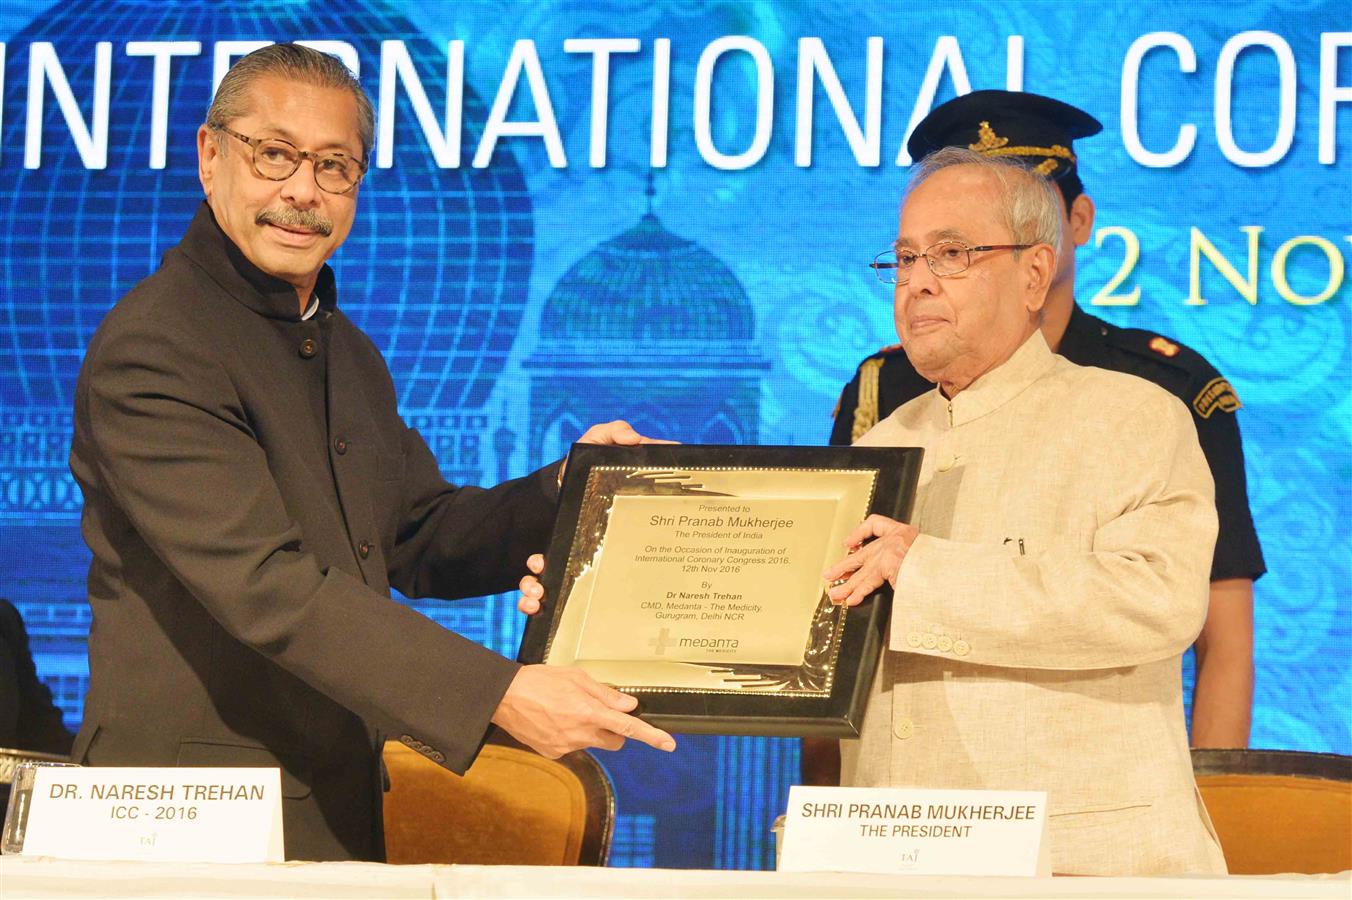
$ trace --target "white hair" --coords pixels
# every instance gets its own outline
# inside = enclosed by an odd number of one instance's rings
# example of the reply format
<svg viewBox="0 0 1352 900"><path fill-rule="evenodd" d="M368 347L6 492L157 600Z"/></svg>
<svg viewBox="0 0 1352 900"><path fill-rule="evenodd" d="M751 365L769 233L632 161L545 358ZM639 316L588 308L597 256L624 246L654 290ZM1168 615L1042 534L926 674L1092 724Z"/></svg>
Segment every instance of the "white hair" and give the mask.
<svg viewBox="0 0 1352 900"><path fill-rule="evenodd" d="M1005 157L991 157L961 147L944 147L926 156L916 165L903 195L903 200L921 184L940 170L956 166L976 166L992 174L1000 185L1001 211L1014 243L1025 244L1047 243L1059 252L1063 227L1063 202L1057 191L1046 178L1041 177L1020 161Z"/></svg>

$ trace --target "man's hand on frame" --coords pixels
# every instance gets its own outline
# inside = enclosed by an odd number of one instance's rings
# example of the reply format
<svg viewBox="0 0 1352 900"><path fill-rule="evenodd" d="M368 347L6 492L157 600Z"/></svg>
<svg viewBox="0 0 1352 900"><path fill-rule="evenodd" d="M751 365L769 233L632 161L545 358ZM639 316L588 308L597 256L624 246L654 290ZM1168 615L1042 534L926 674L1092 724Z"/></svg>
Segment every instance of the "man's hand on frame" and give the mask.
<svg viewBox="0 0 1352 900"><path fill-rule="evenodd" d="M860 603L885 582L894 586L902 562L919 533L914 526L874 514L866 518L845 540L848 556L823 572L823 578L830 586L826 593L833 603L854 606Z"/></svg>

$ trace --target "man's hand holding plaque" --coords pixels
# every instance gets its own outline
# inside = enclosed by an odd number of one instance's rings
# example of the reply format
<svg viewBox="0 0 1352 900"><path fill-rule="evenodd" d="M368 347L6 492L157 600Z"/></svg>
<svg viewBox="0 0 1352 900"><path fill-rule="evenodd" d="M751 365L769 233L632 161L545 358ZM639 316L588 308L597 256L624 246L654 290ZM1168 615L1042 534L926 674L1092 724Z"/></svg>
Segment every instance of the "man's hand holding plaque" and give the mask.
<svg viewBox="0 0 1352 900"><path fill-rule="evenodd" d="M644 444L672 444L677 442L668 440L648 437L640 434L625 420L615 420L610 422L596 424L588 428L576 442L580 444L610 445L617 446L634 446ZM558 479L561 488L569 459L566 455L560 464Z"/></svg>
<svg viewBox="0 0 1352 900"><path fill-rule="evenodd" d="M827 594L833 603L856 606L884 583L894 587L901 564L919 532L914 526L876 514L869 517L845 539L848 555L823 573L824 580L830 585Z"/></svg>
<svg viewBox="0 0 1352 900"><path fill-rule="evenodd" d="M519 584L520 592L517 607L520 612L527 615L534 615L540 612L544 599L545 591L537 576L543 573L545 565L545 557L541 554L533 554L527 560L527 568L534 574L524 575Z"/></svg>
<svg viewBox="0 0 1352 900"><path fill-rule="evenodd" d="M543 756L555 758L577 749L592 747L618 751L629 737L664 751L673 751L677 745L670 735L628 714L637 706L638 699L597 682L579 669L527 664L518 671L492 718L494 723Z"/></svg>

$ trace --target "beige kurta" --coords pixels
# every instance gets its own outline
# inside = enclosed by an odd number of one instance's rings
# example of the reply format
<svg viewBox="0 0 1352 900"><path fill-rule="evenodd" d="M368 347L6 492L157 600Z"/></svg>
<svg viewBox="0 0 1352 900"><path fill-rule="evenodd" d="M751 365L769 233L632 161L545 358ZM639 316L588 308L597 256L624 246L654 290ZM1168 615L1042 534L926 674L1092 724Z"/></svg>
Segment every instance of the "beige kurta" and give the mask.
<svg viewBox="0 0 1352 900"><path fill-rule="evenodd" d="M901 407L862 437L858 444L925 447L913 522L921 532L898 572L890 631L859 741L842 741L845 785L1047 790L1053 870L1064 873L1125 874L1224 871L1224 861L1195 789L1185 731L1180 674L1181 655L1198 635L1206 613L1209 570L1217 526L1211 477L1185 406L1157 386L1133 376L1073 364L1051 353L1039 331L1008 360L949 401L937 389Z"/></svg>

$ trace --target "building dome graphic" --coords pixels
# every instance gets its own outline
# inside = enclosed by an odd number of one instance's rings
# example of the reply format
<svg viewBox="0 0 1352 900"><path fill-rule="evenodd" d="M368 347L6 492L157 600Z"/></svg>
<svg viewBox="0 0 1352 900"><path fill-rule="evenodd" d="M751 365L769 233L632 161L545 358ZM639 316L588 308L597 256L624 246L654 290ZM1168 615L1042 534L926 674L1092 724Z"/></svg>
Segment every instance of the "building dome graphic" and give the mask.
<svg viewBox="0 0 1352 900"><path fill-rule="evenodd" d="M666 347L685 349L690 342L735 343L753 340L754 312L741 285L728 267L707 250L670 232L650 211L632 228L598 246L570 268L551 293L541 318L541 346L560 347L569 342L617 342L617 349L639 342L651 349Z"/></svg>
<svg viewBox="0 0 1352 900"><path fill-rule="evenodd" d="M522 364L531 377L529 456L533 465L561 455L588 425L621 417L647 435L700 443L757 443L761 379L769 364L755 343L755 314L744 287L725 263L696 243L676 235L649 209L633 227L597 246L576 262L557 283L542 308L537 348Z"/></svg>
<svg viewBox="0 0 1352 900"><path fill-rule="evenodd" d="M378 98L382 40L402 40L435 109L445 92L446 55L389 5L371 0L334 4L301 0L265 5L198 0L110 0L98 3L57 4L8 41L0 169L0 204L8 227L0 230L0 340L0 415L4 417L0 454L0 517L75 519L80 500L66 468L74 384L87 342L113 302L157 267L162 253L179 241L203 196L196 169L195 132L209 105L216 44L221 41L342 40L358 50L363 84L373 101ZM531 202L517 160L500 148L489 168L438 168L401 84L396 89L393 168L371 168L361 188L354 231L331 261L338 276L340 307L373 338L391 366L403 414L427 437L449 478L479 482L491 448L485 404L505 365L527 301L534 236ZM87 170L49 79L43 90L41 165L25 168L30 45L50 41L86 124L94 120L96 42L112 39L106 168ZM151 169L154 59L126 55L124 41L200 41L201 53L173 58L169 83L166 165ZM463 145L477 146L488 111L468 85L464 86Z"/></svg>

